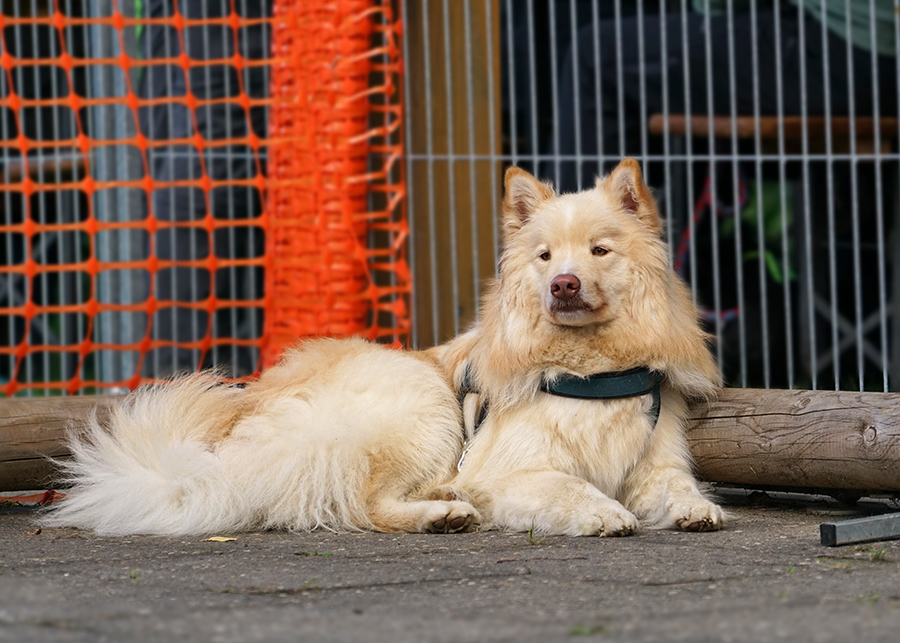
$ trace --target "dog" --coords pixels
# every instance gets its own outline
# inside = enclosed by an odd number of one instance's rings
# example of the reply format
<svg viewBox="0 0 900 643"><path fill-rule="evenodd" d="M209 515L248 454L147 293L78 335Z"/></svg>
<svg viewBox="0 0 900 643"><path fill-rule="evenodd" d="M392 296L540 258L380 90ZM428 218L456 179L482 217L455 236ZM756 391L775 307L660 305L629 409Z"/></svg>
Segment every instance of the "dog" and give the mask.
<svg viewBox="0 0 900 643"><path fill-rule="evenodd" d="M69 436L70 460L58 462L70 487L65 500L55 504L44 524L89 529L103 535L152 534L173 536L267 529L406 532L449 532L466 530L481 519L471 504L452 499L440 486L452 476L462 445L459 402L445 375L424 354L395 350L359 339L313 339L285 352L280 362L243 387L226 385L214 371L187 375L131 392L106 418L92 417L85 429Z"/></svg>
<svg viewBox="0 0 900 643"><path fill-rule="evenodd" d="M627 158L590 190L562 195L515 166L505 173L503 212L504 239L498 275L484 297L479 322L467 332L432 352L469 400L465 421L470 440L451 486L478 508L486 527L550 534L617 536L631 534L641 525L697 531L717 530L725 524L724 512L701 493L693 474L684 432L689 398L712 398L722 383L688 288L671 268L658 208L635 160Z"/></svg>
<svg viewBox="0 0 900 643"><path fill-rule="evenodd" d="M492 528L550 534L615 536L631 534L641 525L703 531L722 528L724 512L702 494L692 474L684 429L688 398L711 398L721 382L689 292L670 267L657 207L634 159L627 159L589 191L562 195L518 167L506 171L503 207L504 240L499 271L482 302L480 319L471 329L442 346L420 352L392 350L360 339L304 341L246 387L229 386L215 373L192 374L135 391L105 419L94 417L85 430L70 436L71 460L59 463L71 488L65 501L54 504L45 524L91 529L103 534L206 534L258 529L412 532L452 532Z"/></svg>

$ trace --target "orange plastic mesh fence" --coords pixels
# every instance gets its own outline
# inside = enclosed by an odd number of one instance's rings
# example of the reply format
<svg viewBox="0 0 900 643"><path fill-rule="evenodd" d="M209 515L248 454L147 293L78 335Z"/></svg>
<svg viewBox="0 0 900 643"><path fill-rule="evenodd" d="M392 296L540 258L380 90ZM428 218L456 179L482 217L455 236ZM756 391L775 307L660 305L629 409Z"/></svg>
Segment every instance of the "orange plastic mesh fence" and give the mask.
<svg viewBox="0 0 900 643"><path fill-rule="evenodd" d="M323 333L334 336L361 334L373 339L398 338L408 332L410 275L402 252L408 231L400 209L404 192L398 177L401 171L399 133L401 115L396 82L399 74L399 36L388 1L377 7L369 0L345 0L341 2L314 2L297 0L276 4L276 26L273 36L274 54L285 61L272 67L273 99L270 114L271 139L268 208L271 218L268 251L273 263L266 282L277 304L271 308L266 327L274 347L281 347L299 338Z"/></svg>
<svg viewBox="0 0 900 643"><path fill-rule="evenodd" d="M0 27L0 389L4 395L91 392L128 388L173 371L219 365L234 375L246 375L273 361L283 346L302 336L359 334L386 341L405 339L410 279L404 256L407 231L402 214L398 25L388 0L307 0L256 2L245 0L34 0L3 4Z"/></svg>

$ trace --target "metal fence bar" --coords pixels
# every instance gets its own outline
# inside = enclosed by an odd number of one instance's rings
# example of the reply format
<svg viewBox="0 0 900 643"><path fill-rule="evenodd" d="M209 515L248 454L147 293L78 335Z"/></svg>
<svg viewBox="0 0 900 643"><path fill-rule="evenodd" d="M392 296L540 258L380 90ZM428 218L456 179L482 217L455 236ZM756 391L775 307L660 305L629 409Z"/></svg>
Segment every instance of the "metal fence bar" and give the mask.
<svg viewBox="0 0 900 643"><path fill-rule="evenodd" d="M812 226L809 155L809 144L806 120L808 109L806 86L807 79L805 58L800 59L800 113L802 121L802 154L803 216L803 246L806 253L805 261L800 265L806 266L806 283L807 301L803 302L807 313L809 353L810 386L813 390L818 388L818 361L815 324L816 318L813 298L815 294L813 252L811 232ZM798 27L798 46L802 51L806 48L804 15L802 7L797 7Z"/></svg>
<svg viewBox="0 0 900 643"><path fill-rule="evenodd" d="M475 152L475 127L474 116L472 50L470 0L464 0L464 22L465 26L464 35L465 51L466 105L467 131L467 142L469 154L468 167L470 202L469 212L471 229L472 273L474 300L477 304L480 298L479 254L478 233L478 221L476 171ZM475 311L478 316L478 308L476 304Z"/></svg>
<svg viewBox="0 0 900 643"><path fill-rule="evenodd" d="M553 118L552 123L552 148L554 152L552 180L557 187L561 181L559 121L562 117L559 100L559 89L557 47L556 2L548 2L549 24L550 58L551 100ZM575 156L576 166L581 155L577 152ZM576 149L580 149L580 142L576 141Z"/></svg>
<svg viewBox="0 0 900 643"><path fill-rule="evenodd" d="M851 218L853 246L853 267L854 303L856 342L856 349L859 391L864 391L864 375L865 363L863 329L862 290L860 256L860 245L861 241L859 207L858 163L855 158L851 163L850 173L851 181ZM854 60L852 42L849 37L851 30L851 21L850 6L848 2L845 7L847 32L846 47L846 55L848 79L848 93L850 124L850 138L849 142L851 156L855 156L857 146L856 131L856 104L854 96L855 85L854 70Z"/></svg>
<svg viewBox="0 0 900 643"><path fill-rule="evenodd" d="M526 0L527 14L526 18L528 41L528 65L530 82L529 87L529 109L531 117L532 171L536 173L539 165L538 124L537 92L536 81L537 74L536 69L535 37L534 10L533 0Z"/></svg>
<svg viewBox="0 0 900 643"><path fill-rule="evenodd" d="M828 254L830 319L832 354L832 363L834 371L834 390L840 389L841 359L841 352L839 348L838 303L836 257L836 239L834 197L834 178L833 140L831 132L832 117L830 84L826 81L823 85L826 127L825 131L827 202ZM822 5L821 37L823 45L822 72L824 78L829 78L830 69L826 6ZM815 288L813 286L812 295L813 316L816 310Z"/></svg>
<svg viewBox="0 0 900 643"><path fill-rule="evenodd" d="M716 161L709 163L709 184L711 211L709 219L710 225L713 272L713 301L714 327L716 336L721 338L723 326L723 317L721 293L721 282L719 244L717 221L717 212L719 205ZM709 10L709 0L704 0L706 12L704 16L704 42L706 58L705 72L706 78L707 106L707 113L711 115L715 113L714 94L713 60L711 22ZM709 123L708 139L711 150L714 151L715 139L712 120L710 118ZM723 363L723 344L717 341L715 350L720 368Z"/></svg>
<svg viewBox="0 0 900 643"><path fill-rule="evenodd" d="M643 0L637 0L638 59L639 81L639 116L642 122L647 121L647 94L646 81L647 71L645 58L646 54L645 46L644 9ZM640 127L640 157L641 163L645 168L644 177L646 182L652 184L653 180L651 169L647 164L646 160L648 152L648 132L646 127Z"/></svg>
<svg viewBox="0 0 900 643"><path fill-rule="evenodd" d="M886 275L885 239L883 201L884 188L881 157L874 161L875 183L876 248L878 272L878 312L880 348L880 357L882 376L882 389L885 393L889 390L888 341L888 321ZM873 45L870 55L870 63L875 73L872 84L872 100L874 124L873 140L874 144L874 153L879 157L882 150L881 129L881 112L878 76L880 72L877 51ZM876 37L875 8L874 0L869 0L869 32L871 43L877 42Z"/></svg>
<svg viewBox="0 0 900 643"><path fill-rule="evenodd" d="M592 13L591 18L593 42L592 50L594 67L594 97L597 116L596 121L597 135L598 173L603 173L604 169L599 160L605 152L603 143L604 119L600 116L602 113L602 105L603 91L600 71L601 67L600 36L599 13L599 8L598 3L592 3Z"/></svg>
<svg viewBox="0 0 900 643"><path fill-rule="evenodd" d="M737 320L739 332L738 342L739 356L740 386L747 387L747 344L744 284L743 265L743 243L741 227L742 219L742 214L739 185L741 180L738 163L732 160L732 203L735 232L734 244L735 250L735 268L737 287ZM738 148L737 121L737 103L735 49L735 33L733 15L732 11L727 13L727 31L729 40L728 53L729 85L731 125L731 146L733 153L737 154Z"/></svg>
<svg viewBox="0 0 900 643"><path fill-rule="evenodd" d="M495 122L496 99L494 90L495 82L493 65L489 64L487 72L488 82L488 121L490 141L490 171L495 174L499 157L496 147L498 138L497 133L498 126ZM491 201L493 205L492 214L492 229L493 266L497 266L499 261L499 223L498 212L499 204L497 180L491 180ZM490 3L485 3L485 25L487 34L486 45L488 54L487 59L491 59L490 53L494 52L492 7ZM476 299L476 315L479 310ZM515 131L514 127L512 138L515 138ZM475 161L473 149L473 165ZM498 32L500 27L498 23Z"/></svg>
<svg viewBox="0 0 900 643"><path fill-rule="evenodd" d="M754 164L757 210L756 228L757 266L757 276L759 283L761 333L763 349L763 379L765 388L769 388L771 383L771 369L768 309L768 292L766 278L766 246L763 210L763 167L760 155L761 144L760 121L760 93L759 48L757 22L758 18L757 0L750 0L752 49L751 56L754 129L754 151L756 158ZM739 226L739 213L735 212L736 221Z"/></svg>
<svg viewBox="0 0 900 643"><path fill-rule="evenodd" d="M663 133L662 137L664 164L664 192L665 214L667 222L666 233L670 263L674 263L676 225L680 228L682 222L674 222L675 202L675 194L681 195L681 186L673 189L676 174L672 169L672 148L669 127L670 106L669 101L669 91L663 91L662 96ZM669 89L669 58L668 27L666 7L666 0L661 0L659 11L660 38L661 44L659 61L662 87ZM651 157L645 153L645 162ZM677 177L682 177L683 173L678 172ZM679 198L679 203L684 200Z"/></svg>
<svg viewBox="0 0 900 643"><path fill-rule="evenodd" d="M412 153L412 118L406 118L403 127L406 144L405 150L405 159L406 175L409 179L407 183L407 203L414 203L416 191L412 163L414 157ZM410 343L413 346L420 346L420 323L417 306L411 305L410 309L411 328ZM408 102L411 96L410 73L405 73L402 78L404 99ZM402 48L405 56L409 56L411 51L410 46L409 29L402 29ZM417 251L415 243L410 243L408 247L409 262L411 266L416 266ZM408 221L410 237L414 239L418 233L415 216L408 216ZM408 0L401 0L400 8L401 12L401 18L404 22L409 20ZM413 284L413 297L415 298L418 290L415 278Z"/></svg>
<svg viewBox="0 0 900 643"><path fill-rule="evenodd" d="M423 45L424 83L413 87L423 102L406 115L405 138L420 137L403 162L424 180L409 182L407 196L422 218L410 217L420 244L409 248L425 300L413 307L412 346L428 346L457 331L477 305L489 259L499 260L497 209L501 187L496 176L485 186L485 173L515 162L560 184L585 188L594 167L604 171L626 154L640 158L649 185L660 190L671 257L706 306L707 326L722 339L714 349L732 385L889 390L900 385L900 287L895 258L899 223L885 213L884 191L899 189L900 136L894 134L896 109L885 105L900 89L884 86L886 63L874 46L889 30L900 41L900 16L886 28L880 0L856 5L817 4L812 12L787 0L727 4L724 13L711 15L712 0L657 1L503 0L399 0L405 16L415 16L401 35L408 52L410 29ZM103 226L92 240L98 261L116 263L147 252L148 239L107 223L130 223L145 210L140 190L111 185L140 177L132 121L119 117L122 105L96 104L95 99L120 98L140 76L157 94L138 97L141 110L159 115L140 124L155 187L149 204L160 225L150 244L168 244L193 266L154 272L155 286L171 293L146 323L138 314L107 309L117 296L129 301L143 296L147 272L117 267L98 274L95 294L103 308L88 339L102 346L84 357L60 347L76 345L88 328L83 314L50 312L21 328L12 312L2 333L9 347L31 338L47 344L7 370L29 390L50 370L70 371L83 361L100 382L120 381L139 351L106 349L141 340L144 323L152 324L153 351L143 373L163 373L192 364L224 363L238 371L248 349L226 340L239 331L258 335L258 309L196 306L211 293L237 300L261 297L253 271L232 262L218 270L205 252L228 261L249 238L251 249L260 241L252 216L257 186L235 184L266 156L223 138L204 124L216 120L231 135L257 121L231 104L203 104L192 113L182 103L185 90L201 98L206 85L227 98L250 93L250 65L235 71L227 55L256 56L241 31L206 19L258 11L245 0L177 4L187 22L183 30L166 23L173 5L162 1L154 11L165 20L143 25L144 37L155 36L153 56L187 55L193 61L183 72L165 58L143 61L126 74L108 59L136 48L135 27L115 28L92 18L135 14L132 0L90 0L86 3L8 3L7 14L27 18L43 8L77 19L58 32L73 56L88 60L66 76L38 57L36 40L47 40L39 19L6 28L3 42L24 60L5 79L40 100L65 98L66 92L86 92L87 105L75 115L89 137L101 140L88 157L87 169L99 186L89 205ZM52 193L36 189L20 207L15 192L4 191L6 235L0 244L12 261L24 252L40 263L67 264L83 255L83 233L60 229L43 230L22 247L14 233L20 209L38 225L80 221L85 207L78 187ZM37 184L65 182L77 149L69 150L72 108L61 101L2 118L0 136L40 139L21 160L4 145L0 178L15 182L19 161ZM90 297L78 267L28 281L11 275L0 286L3 296L45 307L61 286L74 301ZM863 15L873 48L865 54L843 35ZM680 115L728 118L727 132L711 120L671 130ZM168 346L175 339L201 339L212 329L211 350ZM207 201L183 179L198 179L198 169L214 182ZM794 37L798 52L822 50L820 62L797 55L784 44ZM662 112L662 128L648 128L652 112ZM760 38L774 28L773 52ZM207 140L200 151L188 139L198 134ZM215 226L197 225L200 215L215 218ZM404 96L411 97L409 75L403 78ZM506 67L496 67L495 44ZM369 158L369 170L380 170L378 159ZM12 121L29 131L10 132Z"/></svg>
<svg viewBox="0 0 900 643"><path fill-rule="evenodd" d="M458 334L460 329L459 318L460 303L459 278L459 253L458 246L455 167L448 163L449 205L450 257L451 272L456 277L451 281L452 323L454 334ZM447 146L449 153L453 153L455 149L455 138L453 105L452 100L453 92L450 18L448 0L443 0L443 35L445 72L446 100ZM437 263L432 263L432 270L437 270Z"/></svg>
<svg viewBox="0 0 900 643"><path fill-rule="evenodd" d="M436 237L435 192L434 160L432 156L434 152L434 129L432 109L432 86L430 54L431 50L430 40L428 0L421 0L425 82L426 154L428 201L429 241L430 280L432 323L432 344L437 344L439 340L438 317L439 308L438 303L437 272L435 267L437 262Z"/></svg>

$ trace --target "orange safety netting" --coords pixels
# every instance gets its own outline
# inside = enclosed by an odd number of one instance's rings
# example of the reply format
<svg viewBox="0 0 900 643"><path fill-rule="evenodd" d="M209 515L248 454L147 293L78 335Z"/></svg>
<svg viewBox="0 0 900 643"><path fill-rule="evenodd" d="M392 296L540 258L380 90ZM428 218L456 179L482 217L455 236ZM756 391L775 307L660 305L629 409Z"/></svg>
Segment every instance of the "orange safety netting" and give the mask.
<svg viewBox="0 0 900 643"><path fill-rule="evenodd" d="M398 24L388 0L299 0L267 4L224 0L217 11L203 0L144 0L142 13L124 15L116 2L83 3L99 13L88 15L80 2L5 3L0 19L0 390L4 394L100 391L130 387L172 371L222 364L235 375L245 375L274 360L283 346L301 336L362 334L374 339L401 340L408 330L409 274L404 255L407 229L402 218Z"/></svg>
<svg viewBox="0 0 900 643"><path fill-rule="evenodd" d="M411 278L403 254L408 229L399 214L403 192L398 138L401 112L396 81L399 75L399 37L388 0L380 7L368 0L317 3L297 0L277 4L273 44L275 55L284 61L272 67L273 99L270 115L271 140L268 202L271 219L268 252L273 262L268 274L269 291L277 302L267 319L267 331L274 346L280 348L297 338L321 334L341 336L361 334L373 339L395 338L408 332L407 302Z"/></svg>

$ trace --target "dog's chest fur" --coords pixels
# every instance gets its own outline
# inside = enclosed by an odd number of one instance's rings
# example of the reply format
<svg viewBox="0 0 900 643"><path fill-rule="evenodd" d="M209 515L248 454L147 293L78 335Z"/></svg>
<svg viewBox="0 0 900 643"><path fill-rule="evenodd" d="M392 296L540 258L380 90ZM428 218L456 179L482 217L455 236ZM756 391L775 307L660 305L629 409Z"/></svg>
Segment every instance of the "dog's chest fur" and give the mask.
<svg viewBox="0 0 900 643"><path fill-rule="evenodd" d="M560 471L586 480L608 495L615 496L625 477L646 451L653 429L649 415L652 400L650 395L632 398L611 400L581 400L538 392L530 402L521 402L511 409L492 410L472 442L460 472L460 480L464 481L470 475L480 477L501 477L506 472L524 469Z"/></svg>

